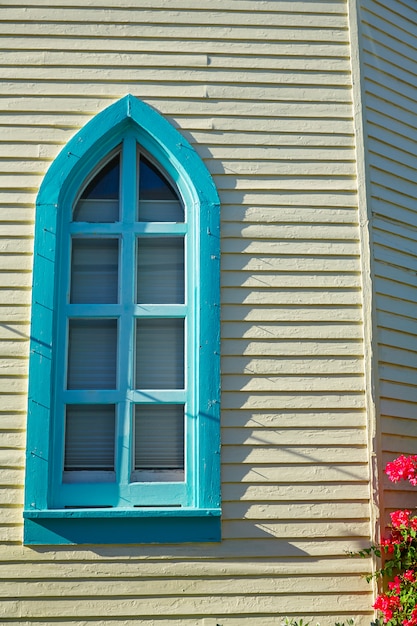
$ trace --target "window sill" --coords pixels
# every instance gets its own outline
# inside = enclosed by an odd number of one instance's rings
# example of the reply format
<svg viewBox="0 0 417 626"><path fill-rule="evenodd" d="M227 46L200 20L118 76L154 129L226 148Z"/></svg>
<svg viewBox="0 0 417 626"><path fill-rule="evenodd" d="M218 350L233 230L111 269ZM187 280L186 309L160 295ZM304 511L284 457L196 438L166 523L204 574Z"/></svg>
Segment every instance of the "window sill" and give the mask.
<svg viewBox="0 0 417 626"><path fill-rule="evenodd" d="M221 538L221 509L191 509L171 508L105 509L71 509L25 510L23 515L24 519L24 545L119 544L166 543L219 542Z"/></svg>

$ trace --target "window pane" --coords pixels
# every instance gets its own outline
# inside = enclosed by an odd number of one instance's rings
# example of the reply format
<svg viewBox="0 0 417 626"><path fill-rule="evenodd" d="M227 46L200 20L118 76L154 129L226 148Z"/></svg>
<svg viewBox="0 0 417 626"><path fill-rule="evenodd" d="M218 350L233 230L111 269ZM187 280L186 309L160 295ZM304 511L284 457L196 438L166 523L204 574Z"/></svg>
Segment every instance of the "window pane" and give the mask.
<svg viewBox="0 0 417 626"><path fill-rule="evenodd" d="M139 212L139 221L144 222L184 222L184 215L182 206L178 201L162 200L157 201L153 200L140 201Z"/></svg>
<svg viewBox="0 0 417 626"><path fill-rule="evenodd" d="M92 390L103 389L116 389L117 332L117 321L113 319L100 319L88 320L72 319L69 324L69 339L67 389L88 389Z"/></svg>
<svg viewBox="0 0 417 626"><path fill-rule="evenodd" d="M90 222L114 222L119 220L119 195L120 173L120 155L117 155L103 167L89 183L84 190L74 209L73 216L73 221Z"/></svg>
<svg viewBox="0 0 417 626"><path fill-rule="evenodd" d="M155 221L184 222L184 213L182 205L173 187L159 170L143 156L141 156L139 170L139 221Z"/></svg>
<svg viewBox="0 0 417 626"><path fill-rule="evenodd" d="M118 303L118 239L95 239L73 238L72 243L71 286L70 303L88 303L93 304Z"/></svg>
<svg viewBox="0 0 417 626"><path fill-rule="evenodd" d="M138 319L136 331L136 389L184 389L184 320L175 318L159 319Z"/></svg>
<svg viewBox="0 0 417 626"><path fill-rule="evenodd" d="M172 186L164 176L162 172L155 167L151 162L142 155L140 156L139 176L139 199L150 200L152 199L157 200L163 199L170 200L177 200L176 194Z"/></svg>
<svg viewBox="0 0 417 626"><path fill-rule="evenodd" d="M135 469L184 469L184 405L135 405Z"/></svg>
<svg viewBox="0 0 417 626"><path fill-rule="evenodd" d="M115 407L111 405L67 405L66 410L65 443L65 450L64 471L73 471L92 470L99 471L114 471L115 431Z"/></svg>
<svg viewBox="0 0 417 626"><path fill-rule="evenodd" d="M184 239L180 237L152 237L138 239L137 262L137 299L138 303L159 304L179 304L184 303Z"/></svg>

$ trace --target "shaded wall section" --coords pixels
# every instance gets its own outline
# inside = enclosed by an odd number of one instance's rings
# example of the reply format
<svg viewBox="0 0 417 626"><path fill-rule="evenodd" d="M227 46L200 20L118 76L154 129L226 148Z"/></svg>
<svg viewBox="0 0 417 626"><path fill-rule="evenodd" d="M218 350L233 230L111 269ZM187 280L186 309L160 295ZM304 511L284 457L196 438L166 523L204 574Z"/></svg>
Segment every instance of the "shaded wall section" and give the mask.
<svg viewBox="0 0 417 626"><path fill-rule="evenodd" d="M417 128L417 6L411 1L378 2L367 0L361 4L362 64L366 123L370 205L371 209L374 265L374 282L377 330L381 445L383 466L401 453L412 454L417 453L417 390L416 386L417 362L417 158L416 150ZM405 484L394 485L383 477L382 500L382 520L389 521L389 511L404 506L415 507L415 489Z"/></svg>

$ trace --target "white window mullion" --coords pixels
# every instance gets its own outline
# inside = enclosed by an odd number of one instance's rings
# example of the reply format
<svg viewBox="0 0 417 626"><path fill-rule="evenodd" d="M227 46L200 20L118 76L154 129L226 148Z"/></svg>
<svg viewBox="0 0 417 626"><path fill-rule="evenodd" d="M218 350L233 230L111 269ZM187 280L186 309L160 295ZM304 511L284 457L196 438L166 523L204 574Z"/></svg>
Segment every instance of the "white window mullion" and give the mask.
<svg viewBox="0 0 417 626"><path fill-rule="evenodd" d="M132 269L135 263L135 236L133 226L135 220L137 208L137 144L134 135L129 135L123 140L121 171L121 219L122 225L120 263L120 300L122 312L119 322L119 345L124 347L118 352L124 357L119 359L119 388L124 399L117 408L117 437L118 447L116 456L117 460L117 474L120 485L125 485L129 482L132 463L131 453L132 445L132 424L133 418L131 404L128 400L128 391L134 388L134 365L133 361L134 345L134 327L132 315L135 298L135 273Z"/></svg>

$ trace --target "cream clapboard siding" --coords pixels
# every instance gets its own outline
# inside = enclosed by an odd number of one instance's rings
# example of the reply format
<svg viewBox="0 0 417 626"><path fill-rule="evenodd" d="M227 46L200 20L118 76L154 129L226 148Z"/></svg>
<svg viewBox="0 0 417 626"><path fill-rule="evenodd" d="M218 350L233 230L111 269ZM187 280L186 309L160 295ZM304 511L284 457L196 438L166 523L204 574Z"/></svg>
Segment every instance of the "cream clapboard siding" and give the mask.
<svg viewBox="0 0 417 626"><path fill-rule="evenodd" d="M1 80L0 85L0 251L1 415L0 623L123 626L129 624L187 626L272 626L284 615L312 618L324 624L355 614L357 624L370 622L371 590L360 576L370 563L349 558L346 552L369 541L369 474L364 399L361 290L348 22L345 0L264 1L234 0L57 0L4 0L0 7ZM49 164L69 138L96 113L130 91L165 115L193 144L214 176L222 201L222 423L223 541L219 545L115 546L29 549L21 546L31 259L35 196Z"/></svg>
<svg viewBox="0 0 417 626"><path fill-rule="evenodd" d="M375 300L377 312L377 336L379 360L380 429L381 433L382 460L384 464L401 453L415 454L417 449L417 396L416 387L417 365L417 201L416 109L417 97L417 5L411 0L377 2L373 0L363 0L361 15L363 42L362 56L365 96L368 143L369 185L374 245ZM395 508L415 505L415 495L410 487L404 484L394 486L385 478L382 493L382 502L385 520L389 519L388 512Z"/></svg>

